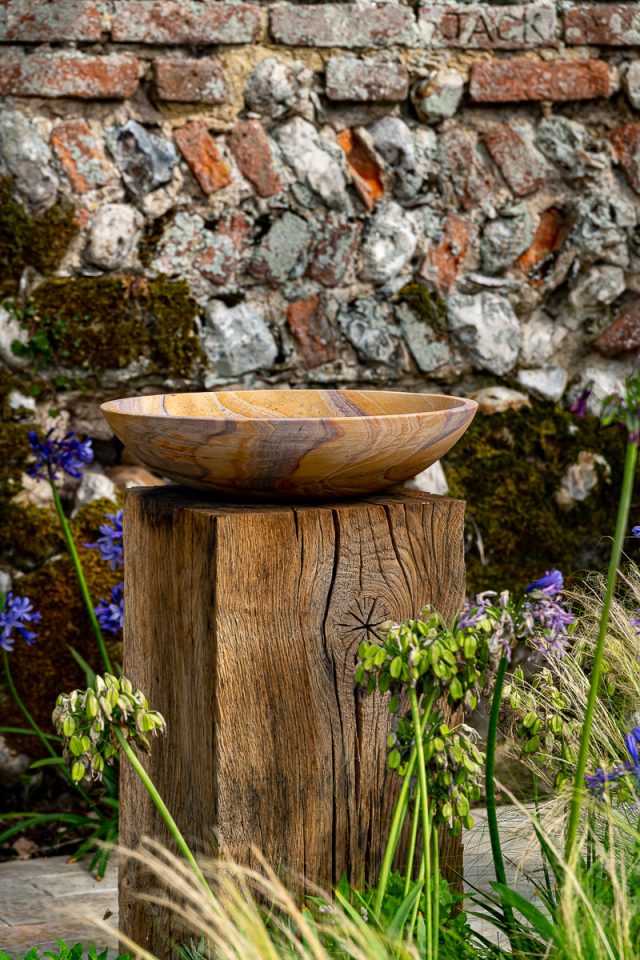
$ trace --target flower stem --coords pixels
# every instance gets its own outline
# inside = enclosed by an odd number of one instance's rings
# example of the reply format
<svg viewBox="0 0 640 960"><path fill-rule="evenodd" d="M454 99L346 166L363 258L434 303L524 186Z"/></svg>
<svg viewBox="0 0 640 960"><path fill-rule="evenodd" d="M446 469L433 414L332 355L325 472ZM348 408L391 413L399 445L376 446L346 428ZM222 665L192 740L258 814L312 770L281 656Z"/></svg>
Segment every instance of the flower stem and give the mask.
<svg viewBox="0 0 640 960"><path fill-rule="evenodd" d="M601 615L591 674L591 679L588 700L583 725L570 806L570 811L565 844L565 858L570 864L575 856L581 809L584 791L584 779L586 771L589 743L597 699L599 695L605 644L609 621L610 613L630 510L638 451L635 440L629 440L627 444L622 488L620 496L615 532L608 572L606 592Z"/></svg>
<svg viewBox="0 0 640 960"><path fill-rule="evenodd" d="M418 780L420 785L422 833L425 867L425 894L424 903L427 949L427 960L437 960L437 941L434 952L432 914L432 881L431 858L431 831L429 802L427 786L422 727L417 694L415 688L411 687L409 691L418 767Z"/></svg>
<svg viewBox="0 0 640 960"><path fill-rule="evenodd" d="M15 685L11 671L7 652L3 649L2 653L3 659L3 665L8 687L11 695L20 710L32 729L43 745L51 758L58 760L62 759L58 753L54 750L50 743L48 738L41 729L21 698ZM74 787L91 809L95 805L82 787L72 779L66 765L60 764L65 776Z"/></svg>
<svg viewBox="0 0 640 960"><path fill-rule="evenodd" d="M502 656L499 662L494 683L487 737L487 743L485 769L485 786L487 819L495 874L497 882L506 886L507 881L498 825L495 789L495 765L498 722L508 661L506 656ZM514 915L511 906L502 901L502 908L506 925L510 933L510 938L515 925Z"/></svg>
<svg viewBox="0 0 640 960"><path fill-rule="evenodd" d="M438 831L436 827L432 825L432 843L433 847L432 860L433 882L433 919L434 957L438 956L440 906L439 901L440 892L439 857L439 848Z"/></svg>
<svg viewBox="0 0 640 960"><path fill-rule="evenodd" d="M54 479L50 477L50 482L55 506L61 526L64 538L74 567L83 601L96 639L102 660L107 671L113 675L113 669L105 642L96 615L73 536L71 528L63 509Z"/></svg>
<svg viewBox="0 0 640 960"><path fill-rule="evenodd" d="M391 825L384 854L373 906L374 916L380 917L381 909L388 884L394 857L403 827L407 811L409 792L417 755L415 744L408 759L402 786L395 806ZM437 692L433 690L427 696L422 719L421 732L422 738Z"/></svg>
<svg viewBox="0 0 640 960"><path fill-rule="evenodd" d="M180 830L148 774L142 765L135 752L118 727L114 725L113 730L125 754L148 793L151 799L185 859L191 867L195 875L207 893L213 900L213 894L204 876Z"/></svg>
<svg viewBox="0 0 640 960"><path fill-rule="evenodd" d="M414 791L414 807L409 845L405 870L405 881L403 895L404 897L408 896L411 885L414 861L417 836L420 819L421 796L419 788Z"/></svg>

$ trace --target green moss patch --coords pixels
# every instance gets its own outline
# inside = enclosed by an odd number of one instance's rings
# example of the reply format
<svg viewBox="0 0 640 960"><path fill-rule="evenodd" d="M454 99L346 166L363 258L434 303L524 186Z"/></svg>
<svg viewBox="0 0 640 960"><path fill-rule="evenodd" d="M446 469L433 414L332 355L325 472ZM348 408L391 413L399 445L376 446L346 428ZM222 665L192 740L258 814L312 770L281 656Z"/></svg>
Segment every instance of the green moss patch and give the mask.
<svg viewBox="0 0 640 960"><path fill-rule="evenodd" d="M551 566L558 566L566 575L606 567L622 476L625 442L623 432L614 427L602 428L595 417L576 419L572 414L549 405L535 405L530 409L512 410L488 416L479 412L464 437L447 456L444 464L452 496L467 499L467 586L470 594L485 589L522 588ZM612 468L609 481L603 476L588 498L565 513L553 498L568 467L577 462L581 450L601 454Z"/></svg>

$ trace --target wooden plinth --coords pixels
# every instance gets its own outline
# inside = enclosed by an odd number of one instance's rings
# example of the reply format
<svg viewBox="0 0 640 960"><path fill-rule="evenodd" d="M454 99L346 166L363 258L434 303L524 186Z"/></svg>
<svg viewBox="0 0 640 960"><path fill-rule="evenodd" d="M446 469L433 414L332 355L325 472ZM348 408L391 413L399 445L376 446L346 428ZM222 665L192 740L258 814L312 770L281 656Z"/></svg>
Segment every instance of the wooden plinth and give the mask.
<svg viewBox="0 0 640 960"><path fill-rule="evenodd" d="M364 697L353 685L357 646L381 621L416 616L428 602L450 616L460 607L464 594L463 502L409 491L340 504L279 506L210 503L176 487L129 490L125 498L125 552L126 612L124 672L167 719L168 736L154 742L148 769L184 834L197 851L226 854L247 863L254 844L275 868L281 866L328 888L345 872L353 882L376 879L399 779L386 769L386 742L391 722L383 697ZM120 912L121 930L162 957L161 937L174 928L159 908L136 899L146 881L131 861L121 867ZM138 780L123 763L121 790L121 843L135 848L144 835L167 840L166 831ZM443 861L460 870L462 846L443 837Z"/></svg>

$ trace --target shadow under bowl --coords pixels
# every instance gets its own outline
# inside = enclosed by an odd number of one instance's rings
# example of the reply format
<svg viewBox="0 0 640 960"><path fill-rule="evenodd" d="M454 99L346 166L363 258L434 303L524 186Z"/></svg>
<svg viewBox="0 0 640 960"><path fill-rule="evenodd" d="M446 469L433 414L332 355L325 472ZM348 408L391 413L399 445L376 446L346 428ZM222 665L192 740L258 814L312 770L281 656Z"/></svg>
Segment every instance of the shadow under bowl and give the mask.
<svg viewBox="0 0 640 960"><path fill-rule="evenodd" d="M346 390L279 390L275 389L140 396L105 402L100 409L116 435L135 456L156 472L180 484L220 496L257 500L333 499L379 493L415 476L446 454L460 438L472 420L477 407L476 401L448 396L390 391Z"/></svg>

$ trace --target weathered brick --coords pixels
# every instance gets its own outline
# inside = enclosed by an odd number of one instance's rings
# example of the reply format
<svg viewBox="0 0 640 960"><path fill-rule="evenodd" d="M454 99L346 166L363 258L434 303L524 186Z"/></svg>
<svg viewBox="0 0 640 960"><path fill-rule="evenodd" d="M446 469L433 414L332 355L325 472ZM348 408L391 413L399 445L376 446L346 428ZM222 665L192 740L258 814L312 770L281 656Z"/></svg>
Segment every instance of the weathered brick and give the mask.
<svg viewBox="0 0 640 960"><path fill-rule="evenodd" d="M439 154L441 162L441 171L449 176L455 193L464 209L471 209L483 200L493 187L495 180L479 152L475 141L468 132L459 126L454 126L445 131L439 139Z"/></svg>
<svg viewBox="0 0 640 960"><path fill-rule="evenodd" d="M4 54L0 61L0 94L30 97L34 96L55 98L64 97L87 99L124 99L133 96L138 85L139 62L133 56L125 55L93 56L71 51L57 53L38 53L28 56L12 51Z"/></svg>
<svg viewBox="0 0 640 960"><path fill-rule="evenodd" d="M618 4L608 3L596 5L581 5L567 9L564 14L564 39L567 44L587 44L621 46L640 45L640 9L637 3Z"/></svg>
<svg viewBox="0 0 640 960"><path fill-rule="evenodd" d="M555 42L556 24L556 15L554 3L527 3L516 5L467 4L463 3L448 5L426 3L419 10L419 28L424 44L435 47L455 47L479 49L525 49L551 45Z"/></svg>
<svg viewBox="0 0 640 960"><path fill-rule="evenodd" d="M408 73L403 64L395 62L386 62L374 60L360 60L353 57L335 57L328 60L326 67L326 93L329 99L340 101L361 101L366 102L389 101L402 101L408 96Z"/></svg>
<svg viewBox="0 0 640 960"><path fill-rule="evenodd" d="M224 285L233 280L240 266L251 228L249 221L241 212L235 210L219 223L205 251L195 262L195 267L211 282L218 285Z"/></svg>
<svg viewBox="0 0 640 960"><path fill-rule="evenodd" d="M347 4L322 3L314 5L302 5L284 4L273 7L270 13L270 29L273 40L284 45L319 47L341 47L346 49L400 46L414 46L420 43L412 9L406 6L387 3L360 8Z"/></svg>
<svg viewBox="0 0 640 960"><path fill-rule="evenodd" d="M376 203L384 194L384 186L382 178L382 172L374 153L363 139L356 131L346 129L337 135L337 140L347 156L347 164L355 187L368 209L372 209Z"/></svg>
<svg viewBox="0 0 640 960"><path fill-rule="evenodd" d="M112 24L112 36L115 41L136 42L152 44L232 44L251 43L258 39L260 31L260 12L258 7L251 4L218 2L210 4L199 2L175 0L124 0L116 3Z"/></svg>
<svg viewBox="0 0 640 960"><path fill-rule="evenodd" d="M101 144L96 141L87 122L81 119L59 122L51 133L51 144L70 183L75 192L83 193L105 184L109 178L109 170Z"/></svg>
<svg viewBox="0 0 640 960"><path fill-rule="evenodd" d="M258 194L263 197L269 197L279 192L282 188L282 182L275 168L272 147L261 123L256 119L236 124L230 134L228 140L229 147L243 176L252 183Z"/></svg>
<svg viewBox="0 0 640 960"><path fill-rule="evenodd" d="M498 60L474 64L471 71L470 94L476 102L508 102L549 100L554 101L581 100L610 96L612 91L608 65L600 60L568 61L534 61L522 59Z"/></svg>
<svg viewBox="0 0 640 960"><path fill-rule="evenodd" d="M331 328L325 315L321 308L319 295L314 295L290 303L287 310L287 321L292 334L297 342L305 368L310 369L335 359L337 352L335 342Z"/></svg>
<svg viewBox="0 0 640 960"><path fill-rule="evenodd" d="M88 0L11 0L7 6L6 39L22 42L79 41L99 41L101 37L101 15L96 5Z"/></svg>
<svg viewBox="0 0 640 960"><path fill-rule="evenodd" d="M175 131L175 140L194 177L198 182L203 192L208 195L217 191L228 185L231 180L231 171L216 143L210 135L204 122L200 121L192 121Z"/></svg>
<svg viewBox="0 0 640 960"><path fill-rule="evenodd" d="M464 218L454 215L449 215L444 224L442 236L439 242L431 246L426 255L420 270L420 275L441 292L445 292L449 290L455 281L462 265L470 245L477 236L477 226Z"/></svg>
<svg viewBox="0 0 640 960"><path fill-rule="evenodd" d="M634 301L623 308L613 323L594 343L597 350L605 357L615 357L640 348L640 299Z"/></svg>
<svg viewBox="0 0 640 960"><path fill-rule="evenodd" d="M616 152L617 158L627 177L631 186L636 192L640 193L640 122L628 122L614 129L609 136Z"/></svg>
<svg viewBox="0 0 640 960"><path fill-rule="evenodd" d="M176 102L218 104L225 103L228 98L228 88L222 68L213 58L199 59L189 59L183 58L171 59L159 58L154 61L153 67L155 86L159 99Z"/></svg>
<svg viewBox="0 0 640 960"><path fill-rule="evenodd" d="M563 211L555 207L550 207L541 213L532 244L520 257L517 262L519 267L525 272L530 283L535 287L544 284L545 275L552 267L555 261L555 255L560 249L569 231L569 223Z"/></svg>
<svg viewBox="0 0 640 960"><path fill-rule="evenodd" d="M340 215L329 213L324 220L314 219L314 228L317 239L313 249L308 274L310 278L326 286L335 286L341 282L351 261L355 256L362 231L361 221L350 221L343 219Z"/></svg>
<svg viewBox="0 0 640 960"><path fill-rule="evenodd" d="M484 141L492 157L515 196L525 196L537 190L545 182L545 171L540 154L535 149L532 144L526 142L517 130L507 123L495 125L484 137Z"/></svg>

